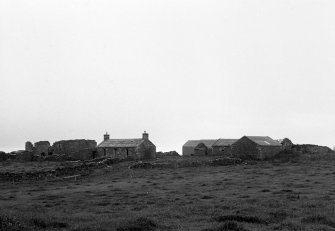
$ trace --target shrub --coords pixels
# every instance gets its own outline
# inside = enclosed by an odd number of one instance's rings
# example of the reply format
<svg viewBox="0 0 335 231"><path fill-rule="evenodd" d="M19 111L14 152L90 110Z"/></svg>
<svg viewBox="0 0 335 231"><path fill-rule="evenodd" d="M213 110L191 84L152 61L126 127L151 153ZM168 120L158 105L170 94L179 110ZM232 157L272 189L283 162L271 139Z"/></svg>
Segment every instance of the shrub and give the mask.
<svg viewBox="0 0 335 231"><path fill-rule="evenodd" d="M2 215L0 215L0 230L12 231L16 231L27 230L16 218L12 218Z"/></svg>
<svg viewBox="0 0 335 231"><path fill-rule="evenodd" d="M49 228L64 228L68 227L68 224L63 222L52 221L48 221L43 219L38 218L34 218L30 220L31 224L35 226L35 227L44 228L44 229Z"/></svg>
<svg viewBox="0 0 335 231"><path fill-rule="evenodd" d="M241 222L250 223L263 224L267 224L267 221L264 220L257 217L249 216L231 215L227 215L225 216L221 216L214 218L215 221L220 222L232 221Z"/></svg>
<svg viewBox="0 0 335 231"><path fill-rule="evenodd" d="M312 223L321 224L329 226L333 228L335 228L335 221L328 218L324 216L318 215L314 216L312 216L304 218L302 220L303 223Z"/></svg>
<svg viewBox="0 0 335 231"><path fill-rule="evenodd" d="M122 225L117 228L117 231L151 231L156 230L157 226L157 224L152 220L147 218L141 217L133 221L129 221L126 223Z"/></svg>
<svg viewBox="0 0 335 231"><path fill-rule="evenodd" d="M244 226L238 224L234 222L229 221L222 224L217 227L203 230L204 231L249 231L243 227Z"/></svg>

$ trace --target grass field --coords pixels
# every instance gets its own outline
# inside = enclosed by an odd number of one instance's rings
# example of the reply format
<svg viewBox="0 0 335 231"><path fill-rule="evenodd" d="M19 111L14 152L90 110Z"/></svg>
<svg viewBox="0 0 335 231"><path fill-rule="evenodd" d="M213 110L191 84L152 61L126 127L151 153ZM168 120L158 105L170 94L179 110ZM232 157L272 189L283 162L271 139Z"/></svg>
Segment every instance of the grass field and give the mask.
<svg viewBox="0 0 335 231"><path fill-rule="evenodd" d="M97 169L88 176L76 179L50 179L38 181L26 181L18 182L0 181L0 230L128 230L237 230L241 231L252 230L335 230L335 161L311 160L307 161L279 163L267 162L226 166L208 166L175 168L133 169L126 168L130 164L126 162L105 168ZM5 168L22 171L23 166L2 166L2 172ZM53 165L49 163L42 166L34 165L30 168L49 168Z"/></svg>

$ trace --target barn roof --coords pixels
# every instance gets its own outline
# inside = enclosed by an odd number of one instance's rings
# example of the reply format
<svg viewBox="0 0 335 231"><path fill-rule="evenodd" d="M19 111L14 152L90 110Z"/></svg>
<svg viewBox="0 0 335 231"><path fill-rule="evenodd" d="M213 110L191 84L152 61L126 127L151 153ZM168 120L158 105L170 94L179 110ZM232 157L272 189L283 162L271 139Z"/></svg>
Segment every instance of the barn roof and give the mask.
<svg viewBox="0 0 335 231"><path fill-rule="evenodd" d="M108 139L110 140L106 140L99 144L98 147L109 148L127 148L136 147L141 144L144 140L142 139Z"/></svg>
<svg viewBox="0 0 335 231"><path fill-rule="evenodd" d="M219 139L212 145L215 146L227 146L231 145L237 141L239 139Z"/></svg>
<svg viewBox="0 0 335 231"><path fill-rule="evenodd" d="M218 139L212 140L214 139L204 139L202 140L189 140L182 146L187 147L195 147L199 144L202 143L208 147L209 148L213 146L213 145L217 140Z"/></svg>
<svg viewBox="0 0 335 231"><path fill-rule="evenodd" d="M277 141L276 141L271 138L267 136L245 136L248 138L259 145L264 146L281 146L281 144Z"/></svg>

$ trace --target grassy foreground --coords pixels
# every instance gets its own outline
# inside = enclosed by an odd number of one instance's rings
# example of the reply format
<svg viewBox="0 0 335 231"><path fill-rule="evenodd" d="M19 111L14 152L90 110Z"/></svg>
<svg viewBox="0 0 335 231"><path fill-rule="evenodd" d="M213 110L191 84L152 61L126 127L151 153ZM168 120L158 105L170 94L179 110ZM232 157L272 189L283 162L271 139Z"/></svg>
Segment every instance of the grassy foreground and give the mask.
<svg viewBox="0 0 335 231"><path fill-rule="evenodd" d="M196 167L141 169L129 169L127 162L113 165L106 168L97 169L87 176L74 179L52 179L36 181L26 181L18 182L0 181L0 230L208 230L237 230L241 231L252 230L335 230L335 161L316 160L312 161L289 162L283 163L261 162L227 166L200 166ZM47 168L52 167L52 163L47 163ZM22 170L23 166L16 166L15 168ZM37 168L42 166L32 166Z"/></svg>

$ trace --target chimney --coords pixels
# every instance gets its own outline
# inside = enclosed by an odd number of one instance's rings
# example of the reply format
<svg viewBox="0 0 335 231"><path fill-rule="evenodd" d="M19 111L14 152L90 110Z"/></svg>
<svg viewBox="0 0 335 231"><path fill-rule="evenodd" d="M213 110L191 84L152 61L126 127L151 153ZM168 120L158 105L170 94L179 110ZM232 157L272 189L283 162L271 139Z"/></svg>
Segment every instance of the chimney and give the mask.
<svg viewBox="0 0 335 231"><path fill-rule="evenodd" d="M104 134L104 141L109 140L109 135L106 131L106 134Z"/></svg>
<svg viewBox="0 0 335 231"><path fill-rule="evenodd" d="M149 140L149 135L145 130L142 136L142 139L145 140Z"/></svg>

